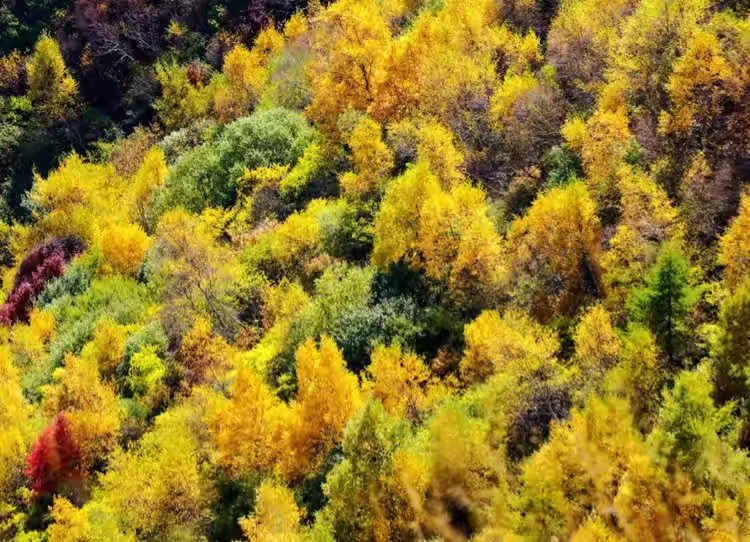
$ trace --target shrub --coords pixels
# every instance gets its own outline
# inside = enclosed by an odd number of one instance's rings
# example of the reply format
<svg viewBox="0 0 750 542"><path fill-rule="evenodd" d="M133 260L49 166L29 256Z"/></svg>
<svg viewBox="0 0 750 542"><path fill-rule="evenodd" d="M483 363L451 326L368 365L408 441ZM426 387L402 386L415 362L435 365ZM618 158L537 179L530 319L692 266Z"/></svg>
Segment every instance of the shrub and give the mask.
<svg viewBox="0 0 750 542"><path fill-rule="evenodd" d="M50 241L41 245L30 252L20 265L14 280L14 284L6 302L0 309L0 321L10 324L19 321L28 322L28 314L35 300L49 281L62 275L65 264L76 254L82 251L83 245L79 239L72 237L66 237Z"/></svg>
<svg viewBox="0 0 750 542"><path fill-rule="evenodd" d="M164 359L167 354L168 348L168 339L162 327L157 321L146 325L129 337L125 344L124 350L123 359L117 369L118 378L123 379L129 375L131 361L134 356L145 348L152 348L155 356Z"/></svg>
<svg viewBox="0 0 750 542"><path fill-rule="evenodd" d="M229 124L215 141L205 143L186 152L175 164L164 188L157 193L157 207L162 213L169 209L181 206L192 212L199 212L209 206L231 206L236 198L238 181L246 169L251 170L262 166L295 164L302 155L305 149L316 137L316 132L299 113L277 108L258 112Z"/></svg>

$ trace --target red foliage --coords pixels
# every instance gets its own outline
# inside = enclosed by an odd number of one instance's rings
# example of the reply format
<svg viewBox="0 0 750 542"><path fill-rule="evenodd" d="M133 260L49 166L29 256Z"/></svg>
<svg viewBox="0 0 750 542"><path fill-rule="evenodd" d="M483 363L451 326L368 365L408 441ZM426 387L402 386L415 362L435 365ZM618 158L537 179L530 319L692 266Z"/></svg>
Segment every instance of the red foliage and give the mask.
<svg viewBox="0 0 750 542"><path fill-rule="evenodd" d="M40 435L27 459L28 468L24 471L31 481L31 487L35 493L47 493L56 491L63 482L83 477L82 470L80 449L73 436L70 424L65 414L61 412L57 416L54 422L45 428Z"/></svg>
<svg viewBox="0 0 750 542"><path fill-rule="evenodd" d="M6 302L0 309L0 321L8 324L20 321L27 322L29 313L37 296L41 293L48 281L63 274L65 263L82 250L83 246L80 240L72 237L52 240L38 247L30 252L21 264L14 280L14 286L7 298Z"/></svg>

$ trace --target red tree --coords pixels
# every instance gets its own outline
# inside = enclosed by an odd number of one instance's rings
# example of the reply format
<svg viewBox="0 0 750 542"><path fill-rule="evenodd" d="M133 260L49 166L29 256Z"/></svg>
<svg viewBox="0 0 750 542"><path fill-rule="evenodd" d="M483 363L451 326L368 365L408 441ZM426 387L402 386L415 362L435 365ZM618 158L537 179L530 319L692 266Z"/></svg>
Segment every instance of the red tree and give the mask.
<svg viewBox="0 0 750 542"><path fill-rule="evenodd" d="M35 493L47 493L56 491L63 482L83 477L82 470L80 449L73 436L70 424L65 414L61 412L56 416L55 421L42 431L27 459L28 468L24 471L30 479L32 488Z"/></svg>

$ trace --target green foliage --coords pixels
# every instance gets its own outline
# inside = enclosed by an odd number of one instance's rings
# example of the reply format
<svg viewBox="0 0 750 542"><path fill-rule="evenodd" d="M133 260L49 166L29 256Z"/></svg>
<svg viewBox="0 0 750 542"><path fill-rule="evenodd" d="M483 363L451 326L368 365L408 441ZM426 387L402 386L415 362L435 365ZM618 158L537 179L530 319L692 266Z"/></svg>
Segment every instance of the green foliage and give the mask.
<svg viewBox="0 0 750 542"><path fill-rule="evenodd" d="M117 373L118 377L123 379L130 374L130 364L133 357L145 349L149 351L155 356L163 359L167 355L168 345L168 339L161 325L157 322L152 322L142 327L128 338L125 344L122 362L117 366Z"/></svg>
<svg viewBox="0 0 750 542"><path fill-rule="evenodd" d="M162 213L171 208L182 207L193 212L199 212L209 206L231 206L237 197L238 181L245 171L263 166L280 165L294 165L315 137L315 131L302 116L295 112L282 109L273 109L257 112L248 117L240 119L228 125L212 140L183 153L173 166L164 188L156 193L157 207Z"/></svg>
<svg viewBox="0 0 750 542"><path fill-rule="evenodd" d="M750 281L746 280L722 303L718 326L718 334L712 346L713 364L713 380L718 399L721 403L731 400L741 400L747 396L750 361Z"/></svg>
<svg viewBox="0 0 750 542"><path fill-rule="evenodd" d="M656 262L646 278L646 286L633 290L628 302L632 319L649 327L655 335L671 363L677 363L679 351L687 336L686 324L690 311L696 300L696 291L689 283L689 269L687 260L680 249L675 245L667 244L662 249Z"/></svg>
<svg viewBox="0 0 750 542"><path fill-rule="evenodd" d="M39 398L39 386L49 382L53 370L61 365L66 354L78 354L91 337L98 322L106 317L117 324L133 324L141 319L152 300L146 287L128 278L116 276L94 280L88 289L81 294L74 296L68 294L55 300L48 308L54 316L57 323L57 331L48 348L49 354L43 366L36 371L27 373L24 377L24 386L27 394L33 398Z"/></svg>

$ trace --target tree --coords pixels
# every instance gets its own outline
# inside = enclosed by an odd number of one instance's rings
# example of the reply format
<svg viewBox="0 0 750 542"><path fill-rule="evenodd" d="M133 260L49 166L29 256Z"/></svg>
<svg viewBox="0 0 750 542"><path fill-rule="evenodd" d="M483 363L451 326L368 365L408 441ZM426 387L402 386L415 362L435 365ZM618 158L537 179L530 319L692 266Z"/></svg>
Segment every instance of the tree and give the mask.
<svg viewBox="0 0 750 542"><path fill-rule="evenodd" d="M585 106L592 105L597 91L605 82L605 70L608 64L608 56L617 42L622 30L622 25L636 3L631 0L620 0L613 2L602 2L598 0L578 0L561 4L550 26L547 57L557 71L557 77L566 93L573 102Z"/></svg>
<svg viewBox="0 0 750 542"><path fill-rule="evenodd" d="M228 399L221 397L210 403L206 413L206 423L217 449L219 464L226 468L233 478L254 471L270 471L279 459L282 452L286 453L280 442L284 433L288 407L277 398L258 375L246 369L240 369Z"/></svg>
<svg viewBox="0 0 750 542"><path fill-rule="evenodd" d="M584 379L600 380L606 371L620 361L622 347L618 336L613 326L610 314L600 305L596 305L583 315L576 330L574 339L576 360L582 373Z"/></svg>
<svg viewBox="0 0 750 542"><path fill-rule="evenodd" d="M55 497L51 511L52 523L48 528L46 533L50 540L69 542L132 542L136 539L133 533L123 533L116 518L112 516L111 511L94 502L87 503L82 508L77 508L67 499L63 497Z"/></svg>
<svg viewBox="0 0 750 542"><path fill-rule="evenodd" d="M210 322L204 318L199 318L191 330L183 337L180 352L183 363L183 373L186 385L188 389L205 382L221 388L226 383L226 373L233 365L234 351L221 336L213 335Z"/></svg>
<svg viewBox="0 0 750 542"><path fill-rule="evenodd" d="M44 428L27 459L28 467L25 472L31 481L31 488L37 494L54 492L62 488L63 484L79 480L86 475L82 460L81 451L73 435L73 431L65 413L60 412L55 418L53 423Z"/></svg>
<svg viewBox="0 0 750 542"><path fill-rule="evenodd" d="M259 33L251 51L242 45L237 45L226 55L222 69L222 73L227 83L227 86L219 85L213 98L216 112L219 119L225 122L241 116L259 100L267 81L269 64L274 55L278 54L284 45L284 38L271 24Z"/></svg>
<svg viewBox="0 0 750 542"><path fill-rule="evenodd" d="M507 311L502 317L495 311L484 311L477 319L466 325L464 331L466 347L460 366L463 378L470 383L483 380L496 372L520 370L527 374L534 373L552 361L559 347L558 338L525 315L515 311Z"/></svg>
<svg viewBox="0 0 750 542"><path fill-rule="evenodd" d="M322 336L319 349L311 338L298 348L295 355L297 366L298 393L292 406L290 425L285 433L284 452L281 458L280 468L286 478L292 480L317 469L325 458L342 439L346 424L358 409L361 403L359 384L356 376L347 370L341 352L330 337Z"/></svg>
<svg viewBox="0 0 750 542"><path fill-rule="evenodd" d="M18 491L27 481L23 470L28 466L26 460L38 435L38 425L33 407L24 396L21 384L21 376L11 359L11 354L8 348L2 347L0 351L0 394L3 398L3 406L0 410L0 505L5 510L2 512L3 524L6 517L17 511L16 507L22 503ZM5 535L9 526L0 524L0 534ZM44 461L45 451L37 453L37 461ZM37 469L36 471L41 477L46 475L43 469ZM47 480L40 478L36 481L45 485Z"/></svg>
<svg viewBox="0 0 750 542"><path fill-rule="evenodd" d="M43 405L45 411L52 415L58 412L65 412L73 435L79 446L84 469L94 467L116 448L120 430L122 414L118 402L118 398L111 385L102 382L95 359L81 359L69 353L64 357L64 366L54 371L52 384L45 390Z"/></svg>
<svg viewBox="0 0 750 542"><path fill-rule="evenodd" d="M675 364L685 339L685 322L696 299L696 292L689 284L688 263L679 247L670 243L663 246L658 258L647 277L645 286L633 291L628 302L631 316L635 321L640 322L649 327L655 335L670 364Z"/></svg>
<svg viewBox="0 0 750 542"><path fill-rule="evenodd" d="M130 358L129 365L129 369L128 376L126 381L129 388L136 397L147 397L152 396L159 387L166 373L166 369L165 365L156 352L157 348L152 344L141 349Z"/></svg>
<svg viewBox="0 0 750 542"><path fill-rule="evenodd" d="M740 206L739 214L735 218L726 232L720 239L718 262L725 267L724 273L727 283L731 289L741 284L750 268L750 252L748 248L750 244L750 196L743 196Z"/></svg>
<svg viewBox="0 0 750 542"><path fill-rule="evenodd" d="M57 42L47 35L43 35L37 42L33 52L26 64L26 71L29 90L28 95L33 104L37 104L50 122L62 120L71 114L76 102L78 93L78 86L66 67Z"/></svg>
<svg viewBox="0 0 750 542"><path fill-rule="evenodd" d="M164 185L169 174L164 154L158 147L152 147L145 155L141 164L134 176L130 190L130 218L139 224L144 231L150 231L149 227L153 221L152 199L154 190Z"/></svg>
<svg viewBox="0 0 750 542"><path fill-rule="evenodd" d="M368 384L374 398L381 401L387 412L391 415L416 419L435 402L440 393L438 382L430 376L430 372L423 360L413 353L409 352L404 352L399 344L395 344L388 347L380 345L373 350L368 371L371 380Z"/></svg>
<svg viewBox="0 0 750 542"><path fill-rule="evenodd" d="M199 219L181 210L175 210L163 216L157 227L155 244L158 256L156 270L163 281L162 295L167 305L163 315L168 332L180 336L184 334L195 319L207 315L217 330L226 335L232 335L238 324L233 288L239 270L232 254L228 249L218 244L211 234L202 227Z"/></svg>
<svg viewBox="0 0 750 542"><path fill-rule="evenodd" d="M151 244L151 240L139 225L131 224L117 224L104 229L101 234L102 258L101 270L105 273L120 274L134 276L138 273L142 262Z"/></svg>
<svg viewBox="0 0 750 542"><path fill-rule="evenodd" d="M10 324L20 321L27 322L33 305L48 283L63 274L66 263L84 248L79 239L71 237L50 240L38 246L27 255L21 263L13 279L13 284L5 303L0 309L0 321Z"/></svg>
<svg viewBox="0 0 750 542"><path fill-rule="evenodd" d="M750 357L750 280L745 280L736 290L725 299L721 306L718 325L718 334L712 347L713 362L712 366L714 387L717 399L720 405L731 400L741 400L747 396L748 382L748 373L747 368Z"/></svg>
<svg viewBox="0 0 750 542"><path fill-rule="evenodd" d="M508 251L512 258L513 280L515 287L513 295L543 321L549 320L553 314L572 315L587 298L600 296L602 292L600 281L600 223L596 213L596 207L583 183L574 183L565 187L555 188L537 198L525 216L514 221L508 234Z"/></svg>
<svg viewBox="0 0 750 542"><path fill-rule="evenodd" d="M336 539L361 540L381 540L409 538L415 531L410 522L416 515L409 509L401 483L394 475L394 455L407 436L406 425L399 418L388 415L378 400L370 398L346 427L342 447L344 457L327 476L324 489L328 501L326 506L319 514L318 523L329 523Z"/></svg>
<svg viewBox="0 0 750 542"><path fill-rule="evenodd" d="M200 426L200 415L191 404L185 404L160 415L155 421L153 429L141 438L136 446L127 451L119 449L110 457L109 468L100 478L101 489L95 500L114 516L123 530L138 533L140 539L194 539L206 534L213 491L202 468L205 458L200 450L198 437L192 429Z"/></svg>
<svg viewBox="0 0 750 542"><path fill-rule="evenodd" d="M94 331L93 338L83 349L81 355L82 358L92 358L96 360L96 364L103 377L107 378L113 376L118 366L122 361L127 337L125 326L118 325L110 319L103 319L98 322Z"/></svg>
<svg viewBox="0 0 750 542"><path fill-rule="evenodd" d="M277 485L267 480L258 488L254 516L240 519L240 523L244 535L249 541L286 542L301 542L303 539L300 526L301 513L296 504L292 492L282 485Z"/></svg>
<svg viewBox="0 0 750 542"><path fill-rule="evenodd" d="M583 411L574 411L569 422L554 424L549 442L523 465L521 477L523 488L519 496L518 506L521 513L519 531L539 537L569 536L590 517L600 516L605 520L613 508L617 514L619 527L626 535L649 540L659 540L675 536L680 519L676 504L682 496L668 485L666 474L650 459L644 442L634 426L627 402L614 398L600 399L594 397Z"/></svg>
<svg viewBox="0 0 750 542"><path fill-rule="evenodd" d="M489 305L501 292L507 274L503 259L502 241L489 217L484 192L465 181L457 183L448 191L443 189L425 161L421 161L389 184L374 225L375 243L372 258L374 263L381 268L403 261L415 268L424 270L429 278L447 284L451 295L457 304L472 307Z"/></svg>
<svg viewBox="0 0 750 542"><path fill-rule="evenodd" d="M378 184L386 178L393 167L393 154L382 140L380 125L368 117L363 117L353 129L348 142L353 154L353 159L357 172L346 172L340 176L340 182L346 194L353 198L366 196L374 193L378 188Z"/></svg>
<svg viewBox="0 0 750 542"><path fill-rule="evenodd" d="M609 244L609 249L602 257L603 274L602 279L607 295L605 305L620 319L624 313L627 297L632 289L641 284L648 268L655 262L661 244L670 240L681 243L685 234L685 229L676 209L672 205L666 192L643 172L633 167L623 166L617 171L616 180L620 195L618 208L621 215L617 229Z"/></svg>
<svg viewBox="0 0 750 542"><path fill-rule="evenodd" d="M326 132L336 134L339 115L349 108L365 113L375 97L375 86L383 55L391 35L380 5L374 0L359 1L343 0L332 4L312 18L312 57L306 68L308 80L312 88L312 101L308 107L308 113Z"/></svg>
<svg viewBox="0 0 750 542"><path fill-rule="evenodd" d="M154 105L159 114L161 121L168 130L173 130L185 127L193 121L206 117L210 111L211 105L211 89L202 79L191 80L188 67L183 67L172 61L171 65L163 62L156 65L156 76L161 86L162 91L161 96Z"/></svg>

